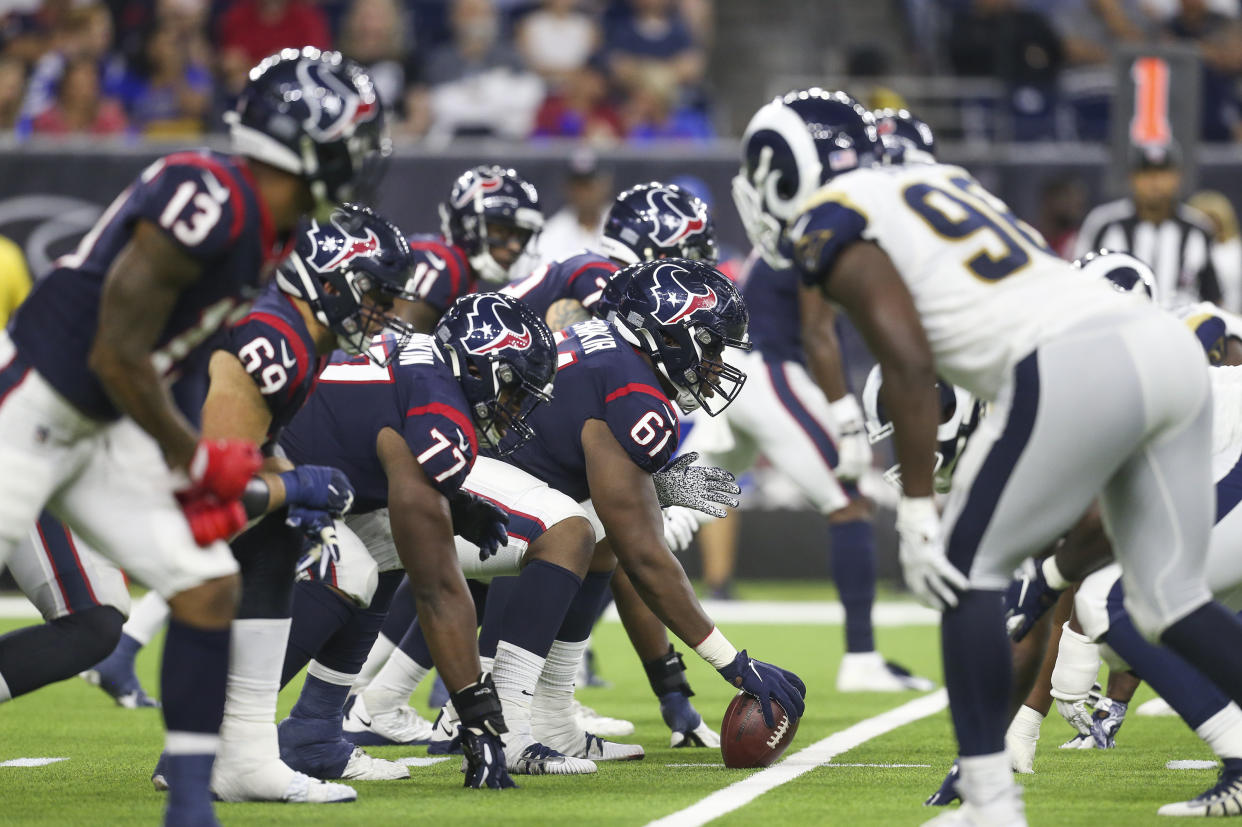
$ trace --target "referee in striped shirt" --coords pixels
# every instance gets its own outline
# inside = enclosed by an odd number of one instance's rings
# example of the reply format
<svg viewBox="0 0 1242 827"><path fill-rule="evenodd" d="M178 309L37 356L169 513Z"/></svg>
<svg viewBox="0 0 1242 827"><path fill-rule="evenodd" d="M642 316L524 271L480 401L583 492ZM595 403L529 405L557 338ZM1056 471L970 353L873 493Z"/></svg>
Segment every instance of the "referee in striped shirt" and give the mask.
<svg viewBox="0 0 1242 827"><path fill-rule="evenodd" d="M1180 154L1176 145L1135 147L1131 149L1130 177L1131 196L1098 206L1086 216L1074 245L1075 258L1100 249L1128 252L1151 266L1156 276L1157 296L1164 306L1173 307L1205 300L1220 304L1222 292L1212 261L1211 223L1205 214L1177 200L1181 186Z"/></svg>

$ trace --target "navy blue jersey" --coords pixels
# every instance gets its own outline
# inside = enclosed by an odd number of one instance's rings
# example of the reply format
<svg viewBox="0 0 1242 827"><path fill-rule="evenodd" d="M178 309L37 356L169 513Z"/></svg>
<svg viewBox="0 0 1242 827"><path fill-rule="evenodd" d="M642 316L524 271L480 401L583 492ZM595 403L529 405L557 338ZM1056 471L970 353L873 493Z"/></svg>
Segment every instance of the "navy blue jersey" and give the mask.
<svg viewBox="0 0 1242 827"><path fill-rule="evenodd" d="M409 290L442 315L455 300L476 290L476 279L463 250L437 235L426 234L409 236L408 241L416 263L408 285Z"/></svg>
<svg viewBox="0 0 1242 827"><path fill-rule="evenodd" d="M221 327L245 314L248 302L273 266L287 251L279 249L271 218L257 196L253 176L243 159L208 151L172 154L152 164L112 203L73 254L60 258L51 272L36 285L13 319L11 333L21 357L82 413L107 422L120 415L87 363L96 332L103 285L110 267L130 239L139 219L159 227L173 243L202 265L201 277L177 298L151 358L159 374L172 385L173 395L183 414L197 422L205 389L206 363L215 342L208 342Z"/></svg>
<svg viewBox="0 0 1242 827"><path fill-rule="evenodd" d="M806 363L803 348L799 302L800 276L794 268L776 269L756 255L749 264L747 273L743 276L741 290L750 316L749 333L754 348L768 362L789 362Z"/></svg>
<svg viewBox="0 0 1242 827"><path fill-rule="evenodd" d="M577 323L558 335L558 369L552 402L537 407L527 420L536 434L506 460L580 502L590 497L581 433L587 419L603 420L637 466L652 474L670 461L679 442L679 421L651 366L604 319Z"/></svg>
<svg viewBox="0 0 1242 827"><path fill-rule="evenodd" d="M588 312L597 303L608 280L620 268L612 259L588 250L582 250L540 266L528 277L502 288L500 292L519 299L531 307L541 318L545 318L550 307L558 300L569 298L578 300Z"/></svg>
<svg viewBox="0 0 1242 827"><path fill-rule="evenodd" d="M314 391L319 373L327 360L317 355L316 348L301 314L291 298L280 290L275 283L270 283L256 300L250 312L227 332L227 343L224 347L237 357L260 391L271 415L265 449L278 440L280 434Z"/></svg>
<svg viewBox="0 0 1242 827"><path fill-rule="evenodd" d="M430 336L416 335L388 368L380 368L364 356L350 358L338 351L320 376L316 392L284 431L279 443L293 463L334 466L346 474L357 491L352 513L366 513L388 505L388 479L377 454L377 437L387 427L402 435L433 486L447 497L459 489L478 453L475 431L463 391Z"/></svg>

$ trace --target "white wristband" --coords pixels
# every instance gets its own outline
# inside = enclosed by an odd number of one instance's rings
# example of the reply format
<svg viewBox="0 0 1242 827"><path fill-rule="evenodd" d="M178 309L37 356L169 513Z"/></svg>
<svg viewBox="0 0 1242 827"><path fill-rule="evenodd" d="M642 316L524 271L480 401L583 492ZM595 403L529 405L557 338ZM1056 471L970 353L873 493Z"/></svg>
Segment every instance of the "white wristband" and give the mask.
<svg viewBox="0 0 1242 827"><path fill-rule="evenodd" d="M1069 581L1064 577L1055 561L1055 554L1046 558L1041 565L1043 576L1050 587L1057 590L1063 590L1069 585Z"/></svg>
<svg viewBox="0 0 1242 827"><path fill-rule="evenodd" d="M939 515L935 505L935 497L908 497L902 496L898 503L897 510L897 522L898 526L905 524L921 525L930 524L937 524L939 520Z"/></svg>
<svg viewBox="0 0 1242 827"><path fill-rule="evenodd" d="M829 403L829 409L835 423L839 426L849 423L862 423L864 419L863 412L854 394L847 394L841 398Z"/></svg>
<svg viewBox="0 0 1242 827"><path fill-rule="evenodd" d="M693 648L697 654L717 669L723 669L734 661L738 652L719 630L713 626L712 632L700 643Z"/></svg>

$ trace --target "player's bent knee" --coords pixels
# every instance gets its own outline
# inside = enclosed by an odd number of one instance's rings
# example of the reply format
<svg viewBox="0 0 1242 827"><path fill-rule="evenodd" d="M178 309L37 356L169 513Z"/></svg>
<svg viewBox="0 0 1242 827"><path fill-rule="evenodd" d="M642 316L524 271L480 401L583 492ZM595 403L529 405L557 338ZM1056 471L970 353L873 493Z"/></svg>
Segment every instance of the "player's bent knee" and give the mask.
<svg viewBox="0 0 1242 827"><path fill-rule="evenodd" d="M604 572L615 570L618 564L617 558L611 548L609 541L605 538L596 543L592 554L589 571L593 573Z"/></svg>
<svg viewBox="0 0 1242 827"><path fill-rule="evenodd" d="M74 642L85 668L91 666L107 657L119 643L125 618L118 609L110 605L101 605L65 616L57 621L72 626Z"/></svg>
<svg viewBox="0 0 1242 827"><path fill-rule="evenodd" d="M228 627L235 615L240 598L241 584L239 575L226 575L206 582L173 595L168 601L172 617L178 621L194 627L209 629L222 629Z"/></svg>
<svg viewBox="0 0 1242 827"><path fill-rule="evenodd" d="M595 553L595 532L589 521L584 517L569 517L548 528L544 533L531 544L523 560L523 564L533 559L538 559L561 566L581 576L587 571Z"/></svg>

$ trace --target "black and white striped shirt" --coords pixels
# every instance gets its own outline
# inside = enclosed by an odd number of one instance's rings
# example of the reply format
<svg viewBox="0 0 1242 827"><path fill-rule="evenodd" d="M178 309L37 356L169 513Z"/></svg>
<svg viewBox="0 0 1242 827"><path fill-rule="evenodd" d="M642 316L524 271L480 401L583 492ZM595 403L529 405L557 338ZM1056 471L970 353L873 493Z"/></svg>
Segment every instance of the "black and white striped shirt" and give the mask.
<svg viewBox="0 0 1242 827"><path fill-rule="evenodd" d="M1092 210L1083 222L1074 246L1074 258L1101 249L1127 252L1150 265L1155 274L1158 299L1163 306L1173 307L1204 300L1218 303L1221 299L1221 287L1212 262L1211 223L1203 213L1184 204L1177 204L1172 217L1158 224L1138 220L1133 200L1126 198L1103 204Z"/></svg>

